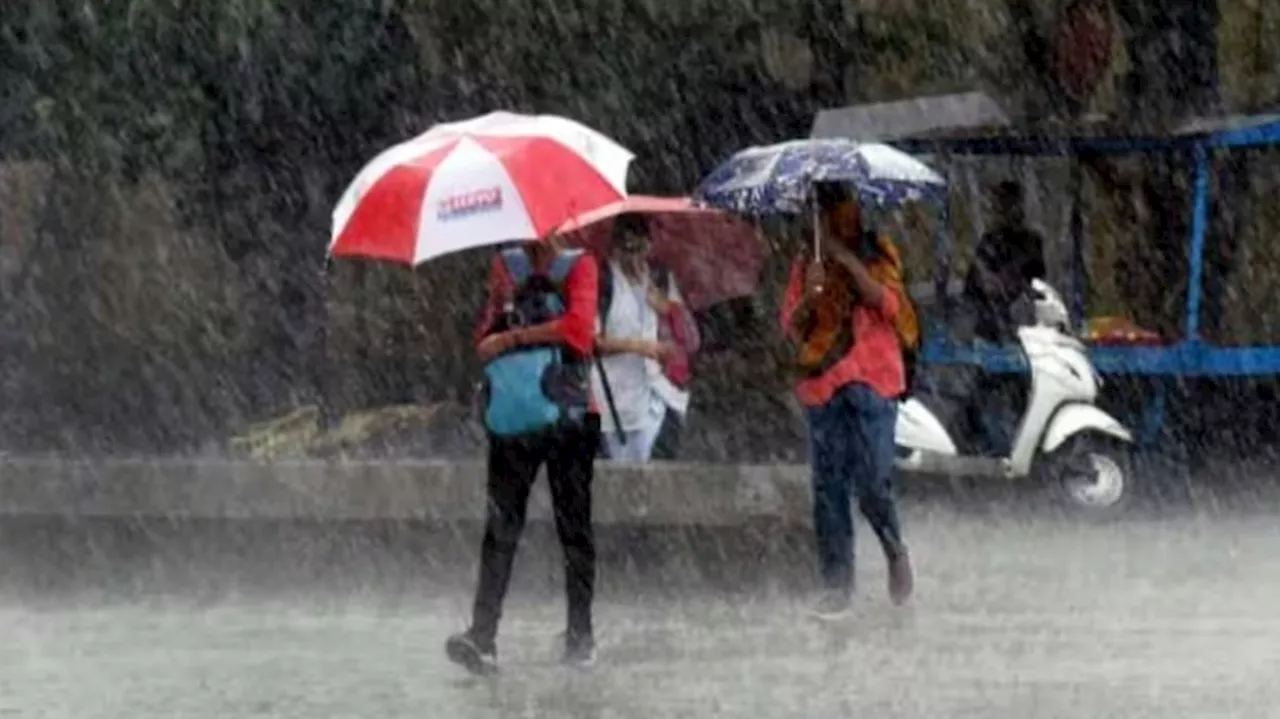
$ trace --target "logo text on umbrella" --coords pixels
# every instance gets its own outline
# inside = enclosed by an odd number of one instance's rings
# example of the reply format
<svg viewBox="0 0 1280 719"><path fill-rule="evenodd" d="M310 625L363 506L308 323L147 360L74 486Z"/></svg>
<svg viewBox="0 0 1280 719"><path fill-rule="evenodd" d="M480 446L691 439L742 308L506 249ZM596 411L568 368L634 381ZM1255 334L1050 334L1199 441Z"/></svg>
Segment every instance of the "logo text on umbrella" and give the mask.
<svg viewBox="0 0 1280 719"><path fill-rule="evenodd" d="M500 187L494 187L454 194L439 201L437 209L437 217L441 220L449 220L467 217L482 213L500 210L503 204L502 191Z"/></svg>

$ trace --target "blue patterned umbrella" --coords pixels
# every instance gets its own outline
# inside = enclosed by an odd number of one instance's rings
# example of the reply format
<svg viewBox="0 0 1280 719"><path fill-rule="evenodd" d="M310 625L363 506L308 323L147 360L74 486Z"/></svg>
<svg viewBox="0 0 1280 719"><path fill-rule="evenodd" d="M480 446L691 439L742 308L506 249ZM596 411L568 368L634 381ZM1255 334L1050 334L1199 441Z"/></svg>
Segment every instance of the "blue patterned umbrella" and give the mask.
<svg viewBox="0 0 1280 719"><path fill-rule="evenodd" d="M883 144L857 142L845 139L806 139L742 150L720 165L703 180L694 195L695 200L705 205L746 215L797 214L805 211L809 203L812 183L825 181L846 183L855 188L864 202L881 206L894 206L912 200L941 198L945 192L945 180L931 168L907 154Z"/></svg>

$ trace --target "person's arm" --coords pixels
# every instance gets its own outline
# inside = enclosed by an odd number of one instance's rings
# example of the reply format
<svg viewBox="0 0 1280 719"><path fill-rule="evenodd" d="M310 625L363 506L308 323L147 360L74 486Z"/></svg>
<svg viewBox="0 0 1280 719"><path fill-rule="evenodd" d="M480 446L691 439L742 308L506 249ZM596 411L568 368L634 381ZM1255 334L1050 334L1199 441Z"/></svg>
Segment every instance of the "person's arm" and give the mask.
<svg viewBox="0 0 1280 719"><path fill-rule="evenodd" d="M883 289L881 303L871 308L875 310L886 320L892 322L896 320L903 304L905 288L901 286L893 287L887 287L882 285Z"/></svg>
<svg viewBox="0 0 1280 719"><path fill-rule="evenodd" d="M598 269L595 259L589 255L583 255L575 264L565 279L564 288L568 303L565 314L558 318L532 327L519 328L493 335L481 342L479 349L484 360L525 345L564 344L583 356L592 354L595 343L596 306L598 294Z"/></svg>
<svg viewBox="0 0 1280 719"><path fill-rule="evenodd" d="M490 333L502 309L506 296L510 290L510 282L500 256L496 256L491 266L488 281L488 292L474 331L474 343L478 346Z"/></svg>
<svg viewBox="0 0 1280 719"><path fill-rule="evenodd" d="M872 278L864 263L850 250L842 244L835 242L825 242L823 249L849 271L853 277L858 294L858 301L865 306L876 309L892 318L891 307L896 311L897 304L888 299L891 295L881 283Z"/></svg>
<svg viewBox="0 0 1280 719"><path fill-rule="evenodd" d="M635 338L620 338L601 335L596 338L596 348L603 355L634 354L657 359L663 354L661 343Z"/></svg>

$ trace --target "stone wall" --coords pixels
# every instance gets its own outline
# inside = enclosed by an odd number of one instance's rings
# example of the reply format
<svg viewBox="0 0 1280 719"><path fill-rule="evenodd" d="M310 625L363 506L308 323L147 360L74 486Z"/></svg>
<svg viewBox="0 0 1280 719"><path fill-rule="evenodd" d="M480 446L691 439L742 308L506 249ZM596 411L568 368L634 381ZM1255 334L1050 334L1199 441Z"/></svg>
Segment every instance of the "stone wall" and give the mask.
<svg viewBox="0 0 1280 719"><path fill-rule="evenodd" d="M335 521L361 520L416 521L434 523L477 522L484 518L485 469L482 462L404 461L321 461L123 460L80 462L67 460L6 458L0 461L0 516L51 516L239 520L246 519ZM805 523L809 514L807 469L800 466L705 465L681 464L638 467L601 466L593 490L597 522L603 525L736 526L760 518ZM551 518L544 481L536 489L529 517L537 521Z"/></svg>

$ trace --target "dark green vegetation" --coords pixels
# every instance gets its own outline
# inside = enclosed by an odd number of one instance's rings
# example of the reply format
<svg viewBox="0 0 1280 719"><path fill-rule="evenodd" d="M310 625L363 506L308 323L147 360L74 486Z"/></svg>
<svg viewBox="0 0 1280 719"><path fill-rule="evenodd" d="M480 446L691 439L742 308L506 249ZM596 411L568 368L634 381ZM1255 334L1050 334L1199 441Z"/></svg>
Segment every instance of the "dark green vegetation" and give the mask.
<svg viewBox="0 0 1280 719"><path fill-rule="evenodd" d="M1076 115L1092 110L1143 122L1208 111L1260 109L1278 99L1275 29L1280 14L1266 2L1227 1L1185 0L1117 1L1117 62L1093 97L1073 99L1053 76L1049 59L1057 4L1017 0L745 1L727 2L309 0L121 1L6 0L0 19L0 373L0 441L6 449L96 452L191 451L244 424L323 397L332 414L391 402L467 399L472 378L467 338L484 268L480 257L453 258L417 271L344 263L325 270L324 254L331 204L362 162L382 147L440 121L502 108L570 114L609 133L639 153L633 188L656 193L684 193L715 161L742 145L804 134L817 107L981 87L1019 114ZM760 447L762 427L785 413L770 397L786 394L768 363L770 300L725 310L718 319L735 332L734 350L705 358L725 371L703 371L712 414L756 416L727 443Z"/></svg>

